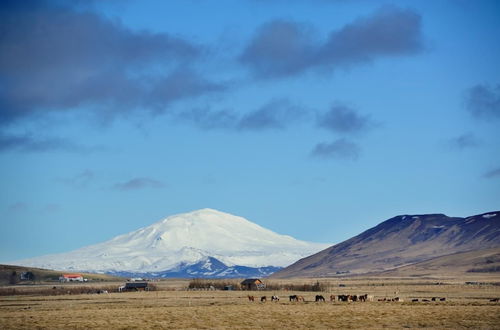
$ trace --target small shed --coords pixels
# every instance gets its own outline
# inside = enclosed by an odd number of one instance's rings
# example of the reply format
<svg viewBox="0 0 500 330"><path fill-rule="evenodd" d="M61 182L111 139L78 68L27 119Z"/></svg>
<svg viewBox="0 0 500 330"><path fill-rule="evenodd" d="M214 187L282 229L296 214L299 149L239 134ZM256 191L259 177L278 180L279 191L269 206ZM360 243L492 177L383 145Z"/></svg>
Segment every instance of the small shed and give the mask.
<svg viewBox="0 0 500 330"><path fill-rule="evenodd" d="M265 288L265 284L259 279L251 278L253 279L246 279L240 283L241 286L243 290L257 290Z"/></svg>
<svg viewBox="0 0 500 330"><path fill-rule="evenodd" d="M142 290L146 291L149 290L147 282L129 282L125 284L125 286L124 290L129 291L137 291Z"/></svg>

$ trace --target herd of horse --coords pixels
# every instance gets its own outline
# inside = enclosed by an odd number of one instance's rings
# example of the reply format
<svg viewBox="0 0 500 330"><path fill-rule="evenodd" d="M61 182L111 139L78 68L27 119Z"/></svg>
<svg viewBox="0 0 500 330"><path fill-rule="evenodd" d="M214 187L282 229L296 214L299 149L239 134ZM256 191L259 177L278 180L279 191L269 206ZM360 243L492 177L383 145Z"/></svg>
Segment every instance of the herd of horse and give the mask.
<svg viewBox="0 0 500 330"><path fill-rule="evenodd" d="M279 297L275 295L271 296L271 301L275 301L277 302L279 301ZM261 302L266 302L267 300L267 296L262 296L260 299ZM255 301L255 297L254 296L248 295L249 302L250 301Z"/></svg>
<svg viewBox="0 0 500 330"><path fill-rule="evenodd" d="M330 295L330 302L361 302L374 301L373 295L363 294L365 295ZM434 302L439 301L443 302L447 299L443 297L433 297L430 299L422 299L420 300L417 298L412 299L411 302L428 302L432 301ZM304 297L299 295L289 295L289 302L304 302L306 301ZM393 298L380 298L376 301L383 302L403 302L403 298L395 297ZM314 299L315 302L325 302L326 300L323 295L316 295ZM279 302L279 297L276 295L271 295L271 302ZM248 295L248 300L253 302L257 298L252 295ZM263 296L259 298L261 302L267 302L267 296ZM498 297L494 300L489 300L492 301L499 302Z"/></svg>
<svg viewBox="0 0 500 330"><path fill-rule="evenodd" d="M366 294L362 295L337 295L339 296L331 295L330 297L330 301L333 302L337 301L341 302L360 301L360 302L373 301L373 296ZM299 295L289 295L289 302L304 302L306 301L304 297ZM325 302L326 300L323 295L316 295L314 299L315 302ZM279 302L279 297L275 295L271 295L271 301L275 302ZM248 295L248 300L253 302L257 298L252 295ZM261 296L260 299L261 302L267 302L267 296ZM399 299L395 301L399 301Z"/></svg>

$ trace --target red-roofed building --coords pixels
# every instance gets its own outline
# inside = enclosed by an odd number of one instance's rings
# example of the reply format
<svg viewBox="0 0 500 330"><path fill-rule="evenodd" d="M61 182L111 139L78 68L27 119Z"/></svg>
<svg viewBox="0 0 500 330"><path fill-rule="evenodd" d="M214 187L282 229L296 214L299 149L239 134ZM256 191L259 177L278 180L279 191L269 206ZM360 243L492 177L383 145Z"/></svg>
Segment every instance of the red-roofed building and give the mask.
<svg viewBox="0 0 500 330"><path fill-rule="evenodd" d="M83 282L84 280L83 275L79 274L64 274L58 279L62 282L69 282L74 281Z"/></svg>

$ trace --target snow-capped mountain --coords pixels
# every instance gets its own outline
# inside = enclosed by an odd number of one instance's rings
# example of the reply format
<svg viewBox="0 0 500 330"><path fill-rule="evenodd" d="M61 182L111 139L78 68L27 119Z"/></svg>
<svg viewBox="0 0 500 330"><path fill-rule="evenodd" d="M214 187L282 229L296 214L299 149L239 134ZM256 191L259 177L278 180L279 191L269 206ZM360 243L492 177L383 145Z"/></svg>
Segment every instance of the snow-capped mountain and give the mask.
<svg viewBox="0 0 500 330"><path fill-rule="evenodd" d="M297 240L292 237L275 233L241 217L211 209L203 209L183 214L173 215L151 225L117 237L105 242L81 248L70 252L39 257L17 261L12 264L69 271L80 271L121 274L140 274L165 277L223 277L262 276L267 275L304 257L310 255L330 246L330 244L313 243Z"/></svg>

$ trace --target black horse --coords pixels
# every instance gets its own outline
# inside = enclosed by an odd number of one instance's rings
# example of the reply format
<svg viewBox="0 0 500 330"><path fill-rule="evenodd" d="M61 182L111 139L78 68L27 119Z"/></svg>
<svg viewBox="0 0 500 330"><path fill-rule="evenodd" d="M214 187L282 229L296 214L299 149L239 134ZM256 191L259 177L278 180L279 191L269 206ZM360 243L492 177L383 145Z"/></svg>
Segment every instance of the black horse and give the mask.
<svg viewBox="0 0 500 330"><path fill-rule="evenodd" d="M321 295L317 295L316 294L315 301L318 302L320 301L325 302L325 298Z"/></svg>
<svg viewBox="0 0 500 330"><path fill-rule="evenodd" d="M347 302L349 297L348 295L338 295L338 301Z"/></svg>

